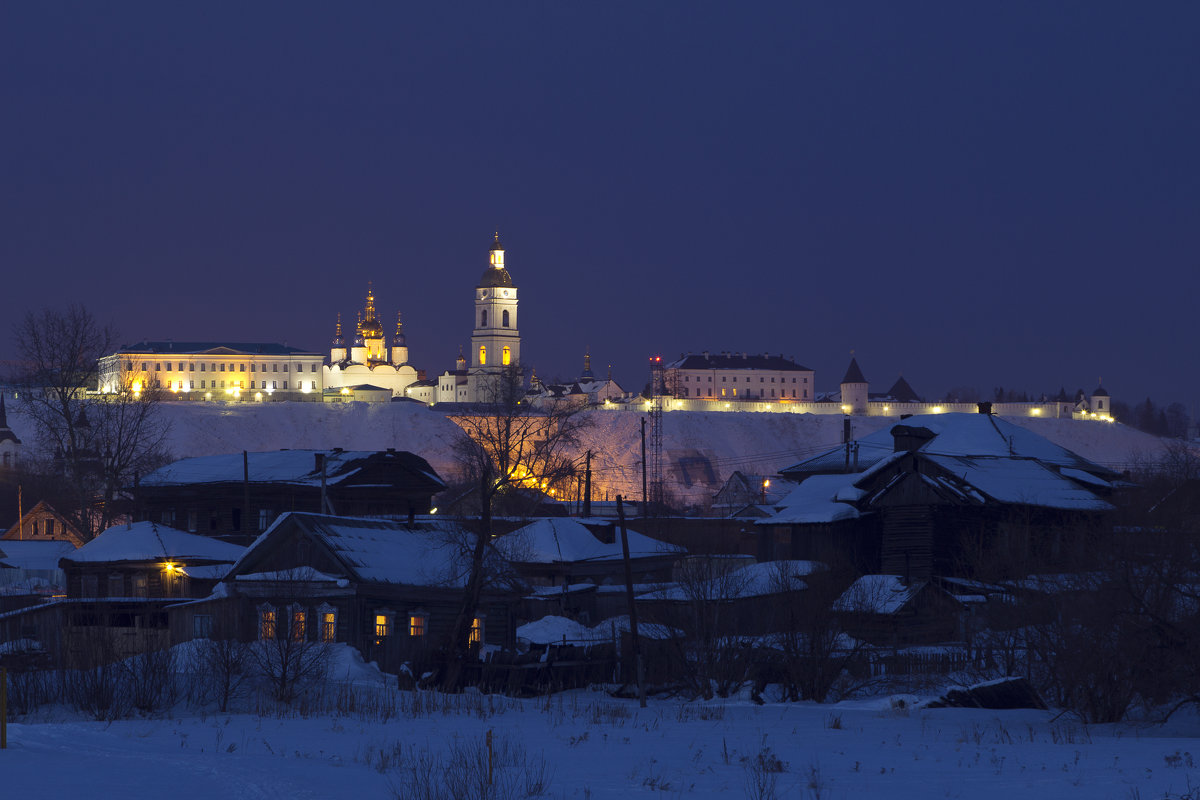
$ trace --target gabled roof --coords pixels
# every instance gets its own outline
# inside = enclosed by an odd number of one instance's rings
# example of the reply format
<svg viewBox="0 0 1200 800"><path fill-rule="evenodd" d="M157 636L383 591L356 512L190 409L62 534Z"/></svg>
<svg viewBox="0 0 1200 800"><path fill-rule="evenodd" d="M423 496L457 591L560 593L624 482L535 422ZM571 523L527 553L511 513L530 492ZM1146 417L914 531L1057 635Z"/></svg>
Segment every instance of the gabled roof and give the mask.
<svg viewBox="0 0 1200 800"><path fill-rule="evenodd" d="M426 460L408 451L281 450L247 453L248 474L250 483L278 483L305 486L321 486L322 471L317 466L317 454L323 455L326 485L335 485L348 479L372 462L383 462L396 465L429 484L433 490L444 488L443 482ZM237 453L183 459L154 471L141 480L141 485L157 487L242 482L244 474L243 454Z"/></svg>
<svg viewBox="0 0 1200 800"><path fill-rule="evenodd" d="M496 546L510 561L528 563L551 563L618 560L623 558L623 548L618 535L613 544L602 543L584 524L569 518L541 519L497 539ZM654 539L632 531L627 531L631 559L687 552L684 548Z"/></svg>
<svg viewBox="0 0 1200 800"><path fill-rule="evenodd" d="M120 354L144 354L167 355L274 355L278 356L307 355L317 356L321 354L277 343L208 341L194 342L177 342L167 341L144 341L123 347L116 352Z"/></svg>
<svg viewBox="0 0 1200 800"><path fill-rule="evenodd" d="M186 562L192 560L232 563L244 554L245 548L215 539L185 532L147 521L111 527L78 549L63 556L62 561L75 564L156 561L166 560Z"/></svg>
<svg viewBox="0 0 1200 800"><path fill-rule="evenodd" d="M392 520L340 517L307 513L291 512L283 515L255 541L229 573L235 580L240 574L262 572L258 568L262 558L282 538L299 533L322 546L344 571L344 576L358 582L460 588L466 585L470 569L470 548L474 536L457 523L439 520L422 520L411 524Z"/></svg>
<svg viewBox="0 0 1200 800"><path fill-rule="evenodd" d="M847 370L841 382L842 384L853 383L868 383L859 366L853 356Z"/></svg>
<svg viewBox="0 0 1200 800"><path fill-rule="evenodd" d="M891 615L902 609L928 584L924 581L914 581L906 584L900 575L870 574L859 577L834 603L833 609L840 612Z"/></svg>
<svg viewBox="0 0 1200 800"><path fill-rule="evenodd" d="M853 486L862 474L848 474L816 475L808 478L797 486L776 505L778 512L757 524L821 524L856 519L861 515L851 503L862 497L862 492Z"/></svg>
<svg viewBox="0 0 1200 800"><path fill-rule="evenodd" d="M948 413L944 414L912 416L901 423L887 426L856 441L858 470L865 470L895 453L895 441L892 431L898 426L927 429L934 435L916 451L929 455L966 456L989 456L1031 458L1048 465L1078 469L1102 478L1115 477L1115 473L1076 454L1027 429L997 417L985 414ZM821 454L779 471L786 477L802 478L810 474L844 472L846 460L846 445L838 445Z"/></svg>
<svg viewBox="0 0 1200 800"><path fill-rule="evenodd" d="M781 355L739 353L721 353L717 354L703 353L687 353L677 360L663 365L668 369L703 370L743 370L798 371L813 371Z"/></svg>

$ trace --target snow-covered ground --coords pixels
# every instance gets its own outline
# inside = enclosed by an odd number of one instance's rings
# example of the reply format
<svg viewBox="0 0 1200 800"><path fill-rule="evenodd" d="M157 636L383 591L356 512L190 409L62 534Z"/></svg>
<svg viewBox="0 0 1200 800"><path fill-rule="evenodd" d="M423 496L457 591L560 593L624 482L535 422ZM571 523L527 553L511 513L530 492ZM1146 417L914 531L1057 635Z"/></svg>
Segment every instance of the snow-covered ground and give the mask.
<svg viewBox="0 0 1200 800"><path fill-rule="evenodd" d="M390 798L428 768L430 781L442 774L433 759L457 752L482 753L485 734L492 730L497 753L523 751L499 761L496 780L524 783L542 774L546 798L856 798L1145 798L1180 797L1200 784L1200 720L1179 718L1166 725L1081 726L1041 711L921 710L887 697L832 705L652 700L646 710L596 691L579 691L531 701L469 694L454 696L392 694L394 716L385 719L378 705L363 704L359 712L222 714L179 712L161 717L105 723L69 719L9 724L9 748L0 752L0 784L4 798L195 798ZM755 794L750 787L756 777L775 784L776 794ZM755 774L756 763L778 771Z"/></svg>

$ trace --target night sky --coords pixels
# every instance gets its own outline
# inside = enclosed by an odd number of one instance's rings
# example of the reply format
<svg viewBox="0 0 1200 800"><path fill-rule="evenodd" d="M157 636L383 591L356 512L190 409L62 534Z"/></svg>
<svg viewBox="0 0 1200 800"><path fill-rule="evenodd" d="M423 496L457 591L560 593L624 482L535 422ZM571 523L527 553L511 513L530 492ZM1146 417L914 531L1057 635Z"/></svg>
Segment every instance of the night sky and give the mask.
<svg viewBox="0 0 1200 800"><path fill-rule="evenodd" d="M885 390L901 372L929 400L953 387L1091 390L1100 376L1117 399L1196 402L1200 231L1200 3L646 3L7 3L0 12L0 248L6 313L79 301L117 323L126 344L142 339L276 341L325 352L339 311L351 324L372 279L386 328L402 310L413 364L433 375L448 368L471 332L473 291L498 226L521 299L522 356L543 378L576 376L589 345L598 374L610 363L625 389L642 388L648 354L722 350L783 353L816 370L817 390L835 390L853 348L874 390ZM5 334L0 358L17 357Z"/></svg>

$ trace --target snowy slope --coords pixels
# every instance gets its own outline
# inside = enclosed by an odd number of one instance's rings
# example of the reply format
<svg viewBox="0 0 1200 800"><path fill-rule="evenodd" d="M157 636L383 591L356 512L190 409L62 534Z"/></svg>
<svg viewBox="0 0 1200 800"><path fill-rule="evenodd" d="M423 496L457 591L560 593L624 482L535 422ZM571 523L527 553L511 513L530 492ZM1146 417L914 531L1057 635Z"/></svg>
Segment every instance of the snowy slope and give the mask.
<svg viewBox="0 0 1200 800"><path fill-rule="evenodd" d="M440 413L414 403L316 403L226 404L177 402L163 404L164 415L171 425L169 448L176 458L238 452L304 448L374 450L392 447L413 452L427 459L444 479L452 479L455 471L449 445L461 433L456 425ZM674 411L664 414L663 457L666 489L679 498L693 503L705 502L734 470L768 475L824 451L842 441L842 417L825 415ZM595 411L578 447L580 463L587 449L593 450L594 498L601 499L621 493L634 498L641 495L641 420L649 415L631 411ZM1119 471L1161 459L1163 441L1120 424L1016 417L1007 419L1091 460ZM858 438L898 422L895 418L860 417L852 419L852 436ZM10 425L26 443L37 438L19 412L10 409Z"/></svg>

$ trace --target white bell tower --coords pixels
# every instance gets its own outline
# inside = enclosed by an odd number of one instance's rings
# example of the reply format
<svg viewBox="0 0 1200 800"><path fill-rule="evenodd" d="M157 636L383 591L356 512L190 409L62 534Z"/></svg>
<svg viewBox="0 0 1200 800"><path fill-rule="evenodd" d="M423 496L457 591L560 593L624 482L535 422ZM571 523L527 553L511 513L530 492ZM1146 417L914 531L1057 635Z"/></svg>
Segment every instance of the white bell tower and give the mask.
<svg viewBox="0 0 1200 800"><path fill-rule="evenodd" d="M498 372L507 366L520 364L520 339L518 325L518 293L505 266L505 252L496 232L494 244L489 252L489 264L475 290L475 316L471 345L470 362L472 371Z"/></svg>

